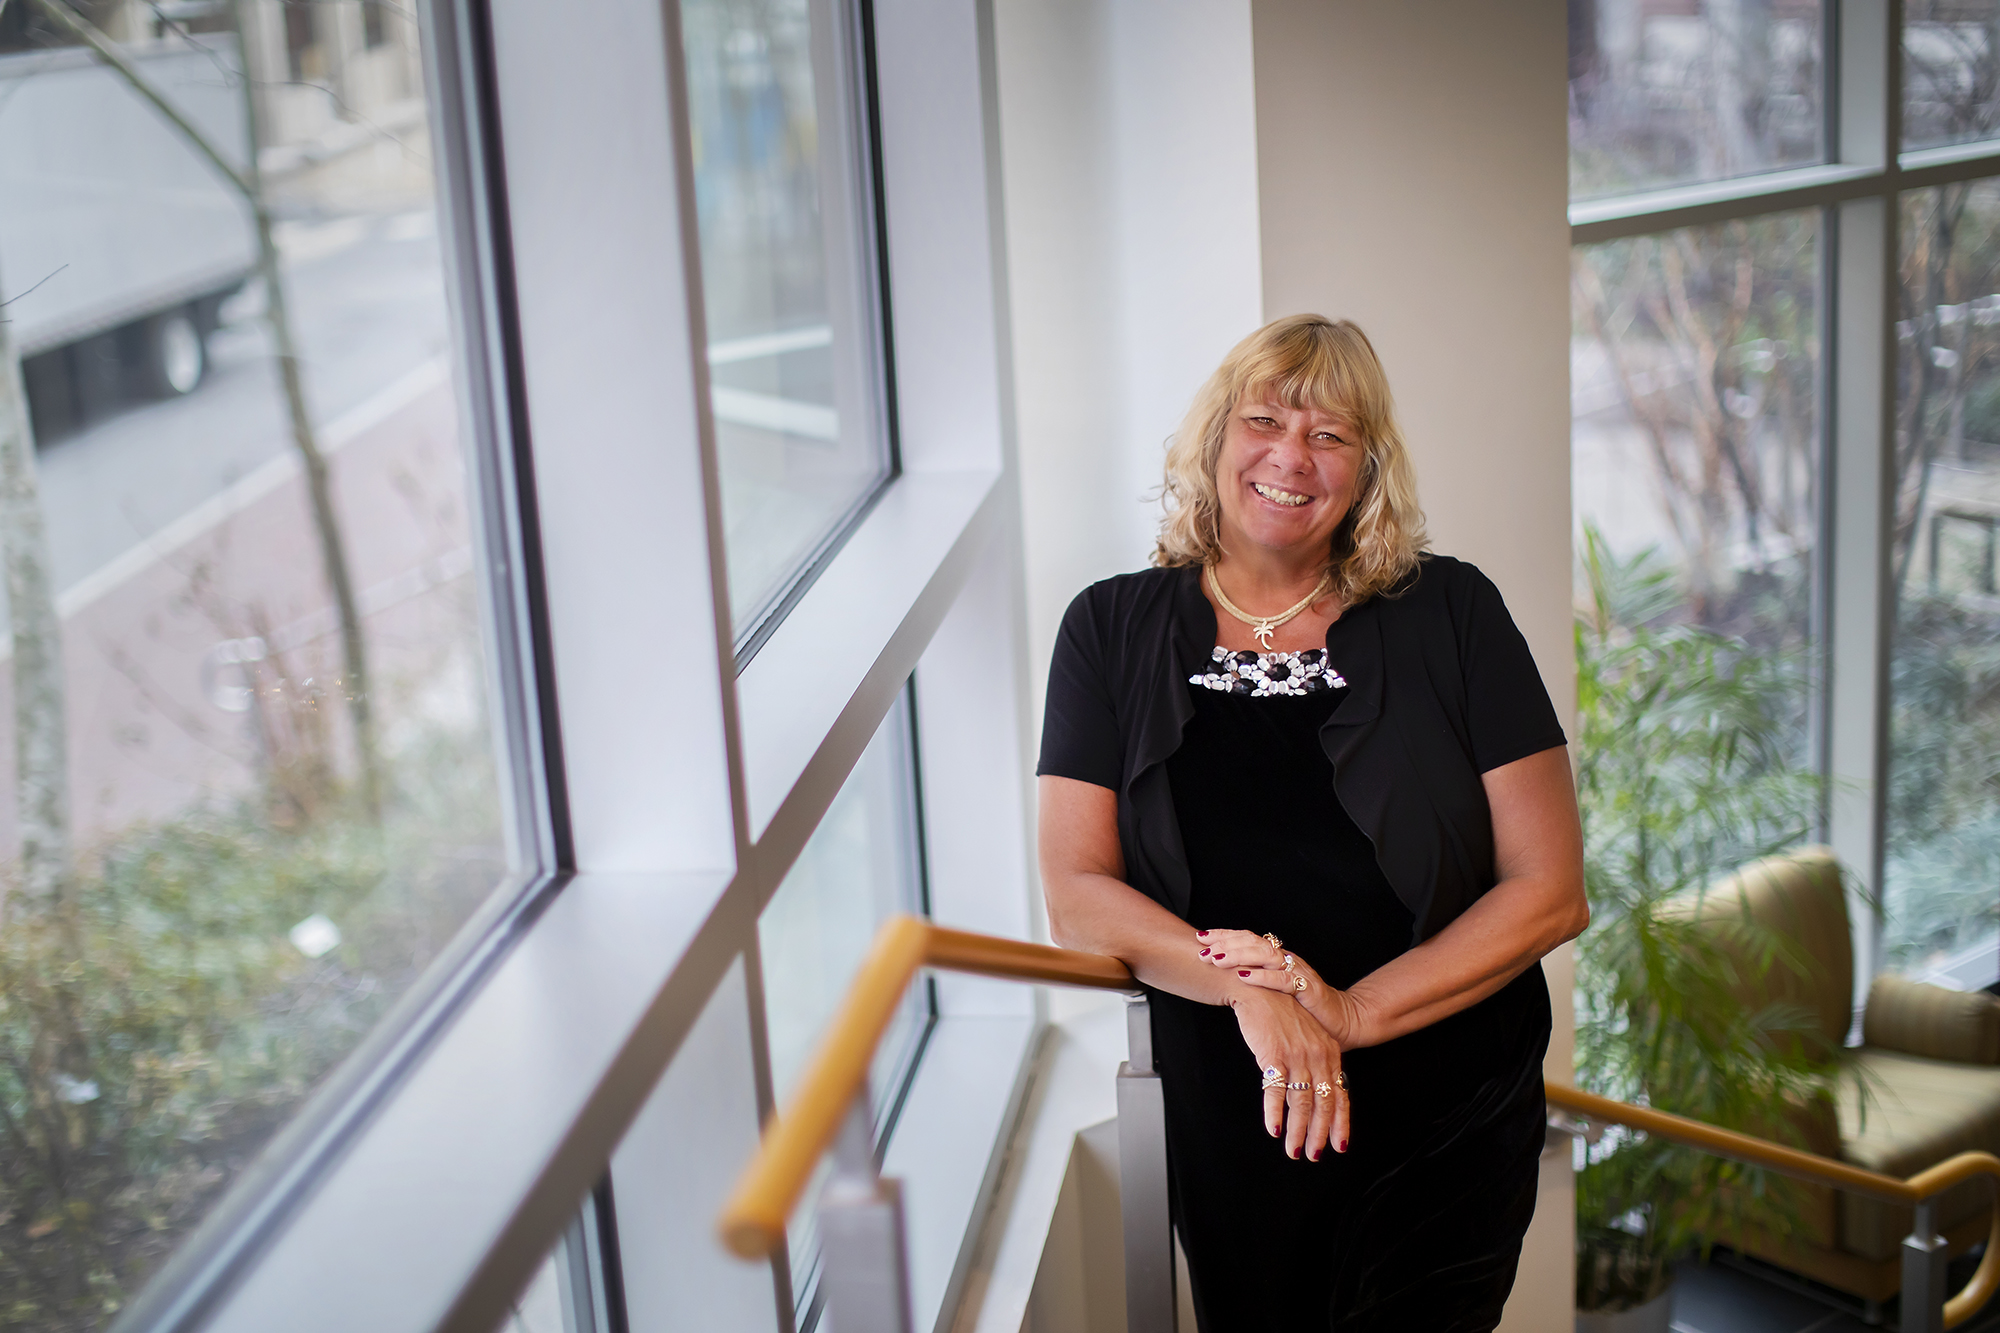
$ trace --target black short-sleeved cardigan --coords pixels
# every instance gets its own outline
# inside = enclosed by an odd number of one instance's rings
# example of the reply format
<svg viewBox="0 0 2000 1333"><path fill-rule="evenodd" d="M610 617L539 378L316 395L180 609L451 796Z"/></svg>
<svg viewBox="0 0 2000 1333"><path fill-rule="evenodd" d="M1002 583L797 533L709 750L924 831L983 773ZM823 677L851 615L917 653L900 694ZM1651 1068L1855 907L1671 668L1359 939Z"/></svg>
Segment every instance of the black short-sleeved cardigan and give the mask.
<svg viewBox="0 0 2000 1333"><path fill-rule="evenodd" d="M1414 919L1413 945L1439 932L1495 883L1493 828L1480 774L1566 741L1526 644L1493 584L1471 564L1430 554L1398 591L1351 608L1328 631L1329 664L1348 680L1348 692L1320 732L1338 799L1371 841L1383 873ZM1207 662L1216 640L1216 621L1193 566L1139 571L1096 583L1077 596L1064 616L1052 660L1038 773L1080 779L1117 792L1118 827L1129 883L1184 917L1192 890L1165 766L1194 711L1187 679Z"/></svg>

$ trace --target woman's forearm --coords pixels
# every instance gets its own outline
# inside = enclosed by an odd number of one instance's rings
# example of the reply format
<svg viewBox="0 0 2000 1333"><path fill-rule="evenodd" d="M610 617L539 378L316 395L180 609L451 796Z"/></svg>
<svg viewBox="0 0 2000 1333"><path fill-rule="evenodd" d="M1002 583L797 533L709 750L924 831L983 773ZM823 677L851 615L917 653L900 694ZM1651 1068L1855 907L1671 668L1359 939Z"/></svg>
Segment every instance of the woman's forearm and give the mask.
<svg viewBox="0 0 2000 1333"><path fill-rule="evenodd" d="M1060 947L1118 957L1145 985L1203 1003L1221 1005L1245 989L1231 984L1234 974L1222 973L1200 958L1192 927L1162 906L1120 880L1104 874L1075 872L1044 878L1053 941Z"/></svg>
<svg viewBox="0 0 2000 1333"><path fill-rule="evenodd" d="M1348 1048L1376 1045L1439 1021L1492 995L1557 946L1579 934L1589 918L1578 887L1531 878L1515 878L1497 884L1440 933L1370 973L1330 1003L1344 1008L1344 1013L1319 1015Z"/></svg>

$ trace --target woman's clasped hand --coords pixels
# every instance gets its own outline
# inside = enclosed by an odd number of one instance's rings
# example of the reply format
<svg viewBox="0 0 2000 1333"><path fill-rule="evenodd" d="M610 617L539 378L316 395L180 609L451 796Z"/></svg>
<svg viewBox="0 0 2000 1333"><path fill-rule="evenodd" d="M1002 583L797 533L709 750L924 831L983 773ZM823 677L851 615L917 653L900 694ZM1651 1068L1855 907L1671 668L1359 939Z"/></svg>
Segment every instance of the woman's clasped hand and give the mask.
<svg viewBox="0 0 2000 1333"><path fill-rule="evenodd" d="M1342 1064L1342 1048L1350 1014L1346 993L1327 985L1305 961L1286 949L1276 936L1241 930L1214 929L1195 933L1199 957L1218 969L1234 970L1243 987L1228 998L1243 1038L1262 1069L1264 1126L1272 1137L1283 1137L1287 1156L1317 1161L1324 1151L1347 1152L1350 1126L1350 1099Z"/></svg>

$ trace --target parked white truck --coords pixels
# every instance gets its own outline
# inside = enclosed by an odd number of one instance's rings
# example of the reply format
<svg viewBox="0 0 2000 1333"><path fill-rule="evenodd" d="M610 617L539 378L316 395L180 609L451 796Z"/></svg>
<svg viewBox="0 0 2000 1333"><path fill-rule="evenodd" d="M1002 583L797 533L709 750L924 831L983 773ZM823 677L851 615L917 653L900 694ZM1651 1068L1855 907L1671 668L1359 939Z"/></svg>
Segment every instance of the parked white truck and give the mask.
<svg viewBox="0 0 2000 1333"><path fill-rule="evenodd" d="M206 369L205 340L216 324L218 308L254 271L257 247L249 211L241 197L156 110L83 47L0 55L0 300L22 362L38 438L76 428L108 406L137 397L169 397L194 391ZM202 48L170 41L133 51L138 67L229 159L247 161L249 136L235 39L204 36Z"/></svg>

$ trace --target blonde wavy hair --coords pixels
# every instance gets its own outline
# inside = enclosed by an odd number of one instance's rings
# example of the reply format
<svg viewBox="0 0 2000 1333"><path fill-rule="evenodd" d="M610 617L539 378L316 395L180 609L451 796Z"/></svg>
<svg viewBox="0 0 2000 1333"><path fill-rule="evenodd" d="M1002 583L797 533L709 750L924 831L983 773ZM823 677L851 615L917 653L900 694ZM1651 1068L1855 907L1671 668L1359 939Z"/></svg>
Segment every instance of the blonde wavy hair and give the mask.
<svg viewBox="0 0 2000 1333"><path fill-rule="evenodd" d="M1152 563L1168 567L1213 563L1222 556L1217 469L1229 421L1247 391L1269 391L1290 409L1315 409L1342 416L1359 434L1364 453L1353 504L1330 540L1326 568L1343 603L1350 606L1393 591L1415 568L1427 540L1412 467L1385 373L1367 336L1353 322L1304 313L1276 320L1241 340L1202 387L1168 447L1161 499L1165 510Z"/></svg>

